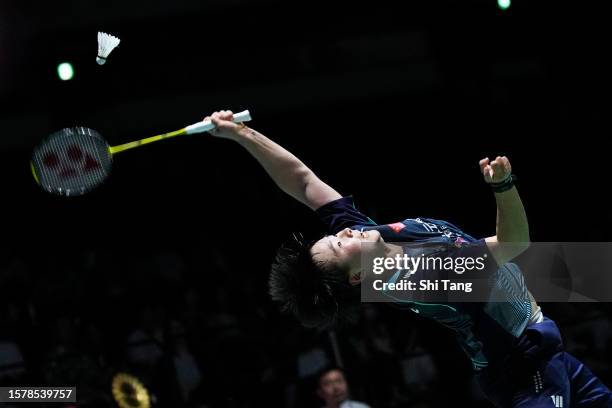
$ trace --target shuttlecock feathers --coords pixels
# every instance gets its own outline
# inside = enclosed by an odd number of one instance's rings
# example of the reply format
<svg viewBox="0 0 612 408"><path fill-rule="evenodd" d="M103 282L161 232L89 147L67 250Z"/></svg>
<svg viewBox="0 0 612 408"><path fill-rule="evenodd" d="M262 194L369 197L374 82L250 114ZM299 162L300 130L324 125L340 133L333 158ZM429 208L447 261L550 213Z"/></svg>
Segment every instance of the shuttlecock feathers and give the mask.
<svg viewBox="0 0 612 408"><path fill-rule="evenodd" d="M116 37L106 33L102 32L98 32L98 54L96 60L99 65L103 65L105 63L108 56L112 51L115 48L119 45L120 39Z"/></svg>

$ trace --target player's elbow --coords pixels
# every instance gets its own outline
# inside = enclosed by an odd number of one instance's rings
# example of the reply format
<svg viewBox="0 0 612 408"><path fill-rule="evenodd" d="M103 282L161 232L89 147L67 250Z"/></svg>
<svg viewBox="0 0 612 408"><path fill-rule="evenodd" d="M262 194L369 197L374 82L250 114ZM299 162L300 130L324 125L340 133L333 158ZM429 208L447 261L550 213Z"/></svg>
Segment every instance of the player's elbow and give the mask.
<svg viewBox="0 0 612 408"><path fill-rule="evenodd" d="M527 250L530 246L530 242L529 237L518 237L514 240L503 240L498 236L488 237L485 241L491 253L499 265L501 265L512 260Z"/></svg>
<svg viewBox="0 0 612 408"><path fill-rule="evenodd" d="M509 252L516 253L515 257L528 249L531 243L529 231L526 227L525 229L516 230L509 233L507 233L511 231L507 231L503 234L498 233L495 238L495 241Z"/></svg>

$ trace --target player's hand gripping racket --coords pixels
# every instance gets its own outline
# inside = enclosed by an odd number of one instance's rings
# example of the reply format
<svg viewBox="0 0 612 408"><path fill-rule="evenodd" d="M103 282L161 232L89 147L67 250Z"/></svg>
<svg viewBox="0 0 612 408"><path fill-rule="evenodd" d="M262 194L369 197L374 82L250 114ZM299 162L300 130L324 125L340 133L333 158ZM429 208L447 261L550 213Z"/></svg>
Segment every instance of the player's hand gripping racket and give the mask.
<svg viewBox="0 0 612 408"><path fill-rule="evenodd" d="M89 128L84 127L66 128L52 134L47 138L34 150L31 165L31 170L35 180L43 189L51 193L68 196L84 194L102 183L109 175L112 165L113 155L130 149L176 136L205 132L214 129L215 125L208 121L202 121L179 130L115 146L109 146L105 139L97 132ZM233 115L233 122L239 123L251 120L250 111L246 110Z"/></svg>

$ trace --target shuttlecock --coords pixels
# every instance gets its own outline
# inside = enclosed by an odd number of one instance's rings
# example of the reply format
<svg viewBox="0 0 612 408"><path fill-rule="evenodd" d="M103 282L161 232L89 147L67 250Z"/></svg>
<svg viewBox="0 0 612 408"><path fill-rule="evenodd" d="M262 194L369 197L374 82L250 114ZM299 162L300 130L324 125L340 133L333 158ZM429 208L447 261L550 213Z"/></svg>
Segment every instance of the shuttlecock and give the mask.
<svg viewBox="0 0 612 408"><path fill-rule="evenodd" d="M98 54L96 60L99 65L103 65L105 63L108 56L114 48L118 46L120 42L120 39L109 34L102 32L98 32Z"/></svg>

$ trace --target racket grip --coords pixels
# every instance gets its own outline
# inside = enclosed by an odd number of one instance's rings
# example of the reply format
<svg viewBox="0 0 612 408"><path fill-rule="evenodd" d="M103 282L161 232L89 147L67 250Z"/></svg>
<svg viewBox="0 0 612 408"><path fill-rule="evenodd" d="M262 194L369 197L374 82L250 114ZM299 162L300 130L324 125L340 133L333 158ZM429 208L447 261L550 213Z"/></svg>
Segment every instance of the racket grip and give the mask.
<svg viewBox="0 0 612 408"><path fill-rule="evenodd" d="M203 121L190 125L185 128L186 134L191 134L205 132L214 129L214 124L209 120L207 121ZM235 123L250 121L251 117L249 112L250 111L246 110L235 114L234 113L232 121Z"/></svg>

